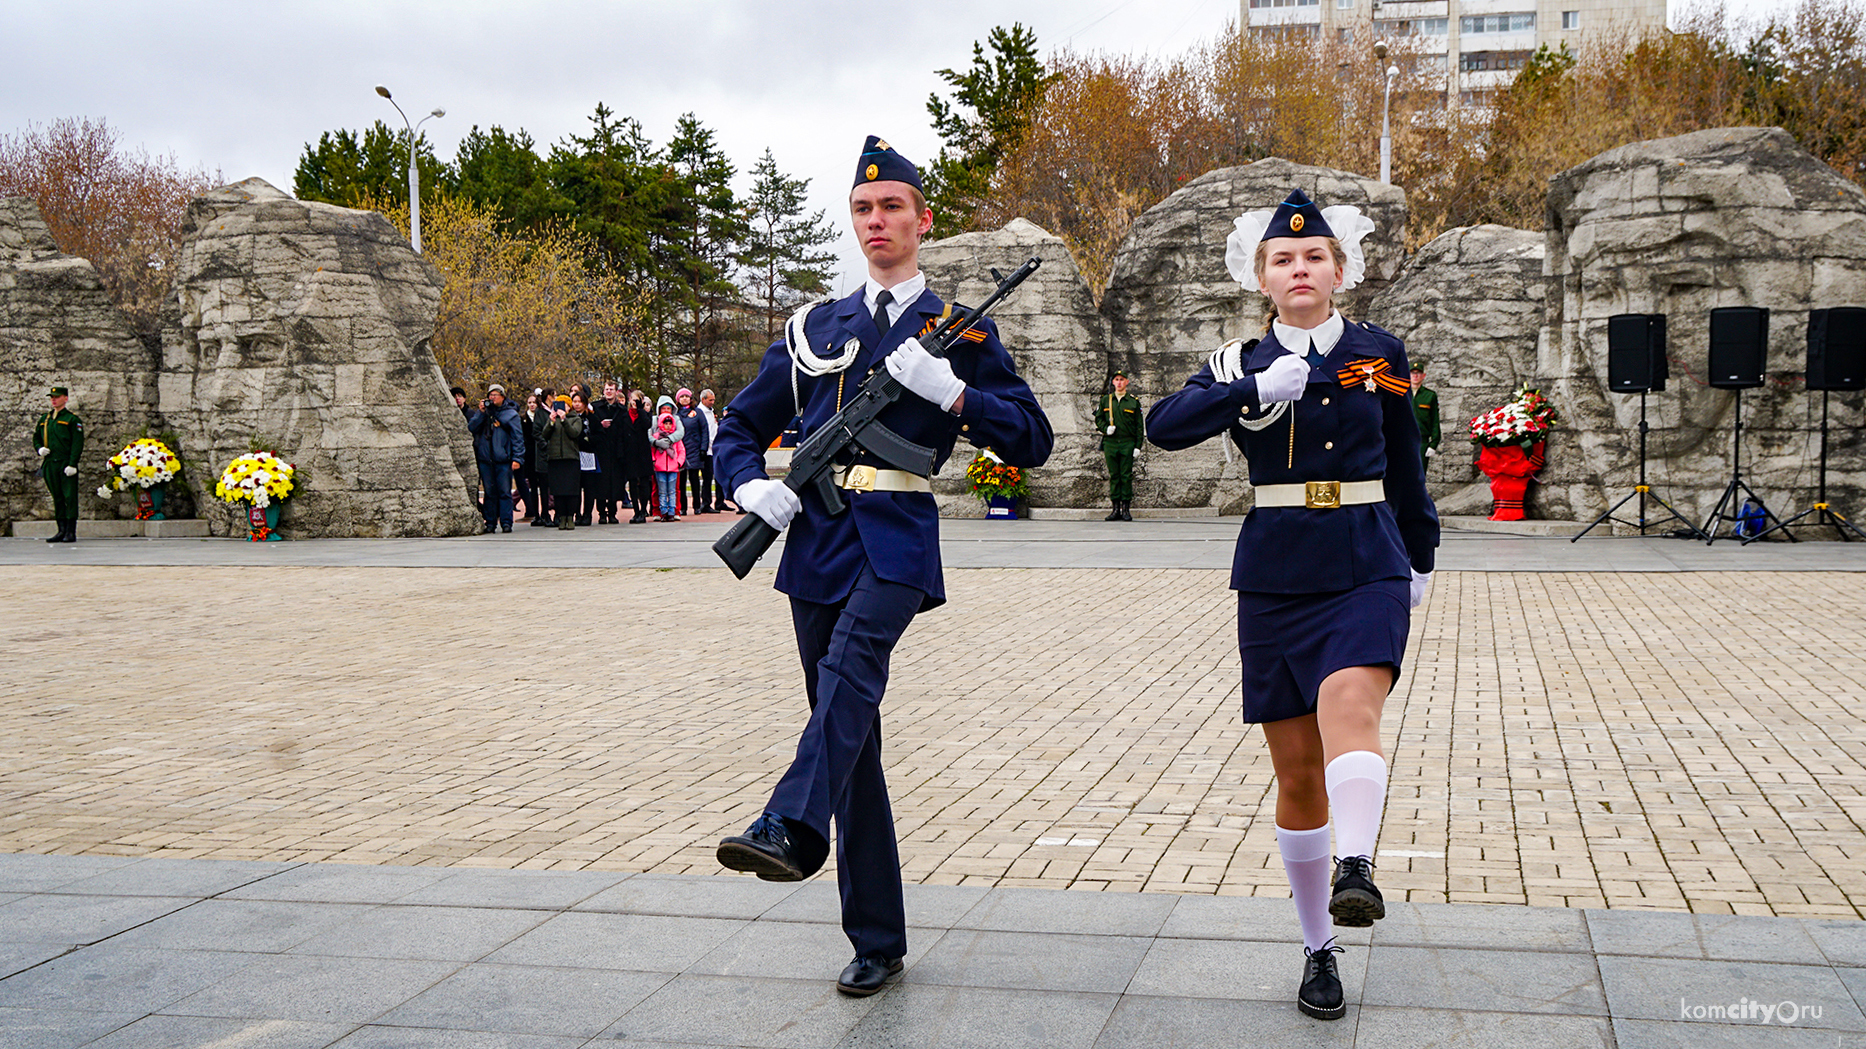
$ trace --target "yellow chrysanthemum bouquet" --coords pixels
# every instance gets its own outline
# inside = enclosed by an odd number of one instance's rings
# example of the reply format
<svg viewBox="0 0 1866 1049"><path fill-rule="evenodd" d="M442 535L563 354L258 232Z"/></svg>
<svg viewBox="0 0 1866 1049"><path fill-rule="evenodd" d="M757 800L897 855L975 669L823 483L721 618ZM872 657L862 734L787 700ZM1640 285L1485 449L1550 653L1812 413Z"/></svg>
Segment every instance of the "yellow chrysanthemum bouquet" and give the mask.
<svg viewBox="0 0 1866 1049"><path fill-rule="evenodd" d="M116 492L135 487L143 490L139 498L138 520L161 519L162 487L179 475L182 464L177 455L160 439L144 437L132 441L109 459L107 465L109 478L96 492L101 499L109 499Z"/></svg>
<svg viewBox="0 0 1866 1049"><path fill-rule="evenodd" d="M216 485L216 496L230 503L247 502L258 508L268 507L273 501L285 499L294 489L295 466L269 451L253 451L236 458L226 467Z"/></svg>

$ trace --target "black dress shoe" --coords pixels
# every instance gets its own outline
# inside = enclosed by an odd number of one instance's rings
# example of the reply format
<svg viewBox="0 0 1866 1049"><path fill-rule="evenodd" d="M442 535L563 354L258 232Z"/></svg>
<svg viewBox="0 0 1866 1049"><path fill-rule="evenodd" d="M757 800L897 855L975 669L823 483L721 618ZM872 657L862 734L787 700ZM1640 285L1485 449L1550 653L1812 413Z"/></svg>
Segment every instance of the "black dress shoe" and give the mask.
<svg viewBox="0 0 1866 1049"><path fill-rule="evenodd" d="M756 874L762 880L782 882L802 881L805 876L804 866L790 831L783 818L767 811L744 834L723 839L717 849L717 860L727 868Z"/></svg>
<svg viewBox="0 0 1866 1049"><path fill-rule="evenodd" d="M1300 1011L1314 1018L1325 1020L1339 1019L1345 1014L1346 1008L1344 995L1334 955L1344 950L1331 942L1328 946L1312 951L1304 948L1305 958L1304 973L1297 1000Z"/></svg>
<svg viewBox="0 0 1866 1049"><path fill-rule="evenodd" d="M492 522L486 522L483 526L482 534L491 534L495 531L497 526Z"/></svg>
<svg viewBox="0 0 1866 1049"><path fill-rule="evenodd" d="M903 959L897 958L891 960L866 956L857 956L841 973L837 982L837 990L845 995L856 996L869 996L879 991L890 978L903 970Z"/></svg>
<svg viewBox="0 0 1866 1049"><path fill-rule="evenodd" d="M508 524L501 526L501 533L508 534L513 531L513 526Z"/></svg>
<svg viewBox="0 0 1866 1049"><path fill-rule="evenodd" d="M1366 927L1385 917L1383 897L1372 881L1372 860L1368 856L1337 857L1333 883L1333 892L1329 908L1334 924L1347 927Z"/></svg>

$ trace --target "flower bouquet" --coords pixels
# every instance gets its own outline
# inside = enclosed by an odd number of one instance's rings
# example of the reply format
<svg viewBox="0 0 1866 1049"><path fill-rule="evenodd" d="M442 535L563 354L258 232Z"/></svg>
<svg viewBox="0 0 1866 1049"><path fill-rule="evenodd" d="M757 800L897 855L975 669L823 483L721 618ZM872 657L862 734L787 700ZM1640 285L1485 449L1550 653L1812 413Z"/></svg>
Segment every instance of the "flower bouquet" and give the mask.
<svg viewBox="0 0 1866 1049"><path fill-rule="evenodd" d="M1028 484L1024 471L1005 462L989 449L980 450L968 467L967 477L972 494L988 505L987 518L1016 519L1015 505L1017 500L1028 495Z"/></svg>
<svg viewBox="0 0 1866 1049"><path fill-rule="evenodd" d="M1477 466L1490 480L1493 497L1492 520L1524 520L1524 503L1530 478L1545 464L1544 448L1547 435L1559 421L1559 413L1547 398L1525 384L1516 393L1513 400L1471 419L1469 436L1478 447Z"/></svg>
<svg viewBox="0 0 1866 1049"><path fill-rule="evenodd" d="M1512 400L1471 419L1469 437L1481 447L1501 447L1516 446L1526 449L1545 440L1548 433L1560 420L1559 414L1551 402L1538 390L1525 386L1519 388Z"/></svg>
<svg viewBox="0 0 1866 1049"><path fill-rule="evenodd" d="M140 488L136 520L162 520L163 486L176 478L181 468L181 461L168 446L159 439L144 437L132 441L108 460L109 480L96 491L100 498L107 499L115 492L133 486Z"/></svg>
<svg viewBox="0 0 1866 1049"><path fill-rule="evenodd" d="M280 503L294 491L295 466L270 451L256 450L234 459L225 469L216 485L216 496L230 503L249 502L249 541L277 541L283 538L276 532Z"/></svg>

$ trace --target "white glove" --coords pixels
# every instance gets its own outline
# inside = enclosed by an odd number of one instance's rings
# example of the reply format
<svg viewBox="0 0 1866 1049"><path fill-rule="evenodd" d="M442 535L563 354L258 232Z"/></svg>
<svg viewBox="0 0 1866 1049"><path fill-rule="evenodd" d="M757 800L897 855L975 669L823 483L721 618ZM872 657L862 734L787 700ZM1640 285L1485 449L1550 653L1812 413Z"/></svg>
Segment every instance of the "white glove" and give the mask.
<svg viewBox="0 0 1866 1049"><path fill-rule="evenodd" d="M1111 426L1106 427L1106 433L1111 436L1115 434L1116 430L1115 426L1109 425Z"/></svg>
<svg viewBox="0 0 1866 1049"><path fill-rule="evenodd" d="M1419 573L1413 570L1409 586L1409 609L1416 609L1422 604L1430 585L1433 573Z"/></svg>
<svg viewBox="0 0 1866 1049"><path fill-rule="evenodd" d="M1427 447L1424 454L1426 458L1436 457L1438 453L1435 448Z"/></svg>
<svg viewBox="0 0 1866 1049"><path fill-rule="evenodd" d="M1258 396L1260 403L1265 405L1300 400L1306 387L1310 366L1305 360L1292 354L1285 353L1262 372L1256 373Z"/></svg>
<svg viewBox="0 0 1866 1049"><path fill-rule="evenodd" d="M49 447L39 447L36 454L40 457L45 457L49 455Z"/></svg>
<svg viewBox="0 0 1866 1049"><path fill-rule="evenodd" d="M755 514L778 531L784 530L801 509L801 501L797 494L779 481L761 478L747 481L739 486L734 494L734 501L741 509Z"/></svg>
<svg viewBox="0 0 1866 1049"><path fill-rule="evenodd" d="M1135 458L1138 458L1139 449L1137 445L1133 450L1132 453Z"/></svg>
<svg viewBox="0 0 1866 1049"><path fill-rule="evenodd" d="M63 471L65 476L76 476L78 472L76 467L67 465Z"/></svg>
<svg viewBox="0 0 1866 1049"><path fill-rule="evenodd" d="M956 377L949 361L934 356L927 352L916 338L910 338L884 359L888 372L903 387L948 412L965 390L965 384Z"/></svg>

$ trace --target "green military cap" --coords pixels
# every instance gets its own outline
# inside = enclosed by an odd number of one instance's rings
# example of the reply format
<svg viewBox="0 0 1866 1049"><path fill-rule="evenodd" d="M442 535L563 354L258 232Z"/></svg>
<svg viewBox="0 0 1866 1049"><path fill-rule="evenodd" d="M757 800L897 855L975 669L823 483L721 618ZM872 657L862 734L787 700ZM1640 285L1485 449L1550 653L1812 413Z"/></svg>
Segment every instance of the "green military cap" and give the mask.
<svg viewBox="0 0 1866 1049"><path fill-rule="evenodd" d="M68 388L64 386L51 386L49 396L54 397L69 396Z"/></svg>
<svg viewBox="0 0 1866 1049"><path fill-rule="evenodd" d="M1111 378L1130 378L1124 370L1117 370L1111 374Z"/></svg>
<svg viewBox="0 0 1866 1049"><path fill-rule="evenodd" d="M1410 361L1410 371L1418 373L1425 374L1427 362L1421 358L1415 358Z"/></svg>

